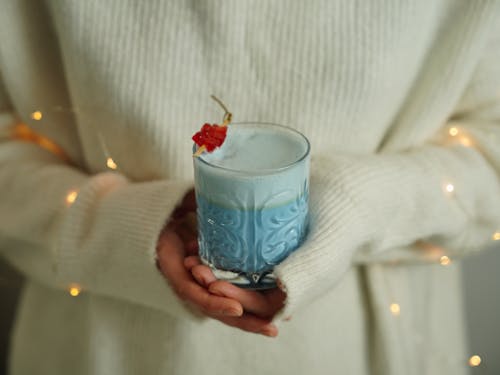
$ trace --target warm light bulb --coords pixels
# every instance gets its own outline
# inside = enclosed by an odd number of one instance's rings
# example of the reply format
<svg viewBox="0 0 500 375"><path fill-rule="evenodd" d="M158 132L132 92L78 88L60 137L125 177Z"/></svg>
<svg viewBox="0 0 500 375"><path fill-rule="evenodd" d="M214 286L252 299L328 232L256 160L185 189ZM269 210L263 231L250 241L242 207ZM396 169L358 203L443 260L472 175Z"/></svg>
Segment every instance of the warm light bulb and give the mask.
<svg viewBox="0 0 500 375"><path fill-rule="evenodd" d="M451 259L448 256L444 255L440 257L440 263L441 265L446 266L450 264L451 263Z"/></svg>
<svg viewBox="0 0 500 375"><path fill-rule="evenodd" d="M458 135L459 132L457 128L455 127L451 127L449 130L449 134L452 136L454 136Z"/></svg>
<svg viewBox="0 0 500 375"><path fill-rule="evenodd" d="M73 297L77 297L81 292L81 287L77 284L71 284L68 290L69 294Z"/></svg>
<svg viewBox="0 0 500 375"><path fill-rule="evenodd" d="M478 355L474 355L470 357L468 362L471 367L476 367L480 365L482 361L480 356Z"/></svg>
<svg viewBox="0 0 500 375"><path fill-rule="evenodd" d="M400 314L400 305L396 303L392 303L390 306L390 310L393 315L395 316L399 316Z"/></svg>
<svg viewBox="0 0 500 375"><path fill-rule="evenodd" d="M107 164L108 168L113 169L113 170L117 169L117 166L113 159L109 157L108 159L107 157Z"/></svg>
<svg viewBox="0 0 500 375"><path fill-rule="evenodd" d="M37 121L41 120L43 116L41 111L38 111L38 110L31 113L31 117L33 120L37 120Z"/></svg>
<svg viewBox="0 0 500 375"><path fill-rule="evenodd" d="M453 184L449 183L445 186L445 188L448 193L452 193L454 190L455 189Z"/></svg>
<svg viewBox="0 0 500 375"><path fill-rule="evenodd" d="M73 190L69 192L66 197L66 203L70 205L74 203L78 195L78 192L74 190Z"/></svg>
<svg viewBox="0 0 500 375"><path fill-rule="evenodd" d="M500 240L500 231L498 231L494 233L492 237L493 240L496 241Z"/></svg>

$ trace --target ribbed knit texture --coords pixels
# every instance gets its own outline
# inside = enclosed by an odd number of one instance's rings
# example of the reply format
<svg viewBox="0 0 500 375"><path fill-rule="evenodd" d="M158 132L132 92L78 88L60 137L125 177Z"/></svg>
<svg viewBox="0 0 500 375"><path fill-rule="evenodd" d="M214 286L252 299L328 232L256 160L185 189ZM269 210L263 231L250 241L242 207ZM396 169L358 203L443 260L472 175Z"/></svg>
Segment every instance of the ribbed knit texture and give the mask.
<svg viewBox="0 0 500 375"><path fill-rule="evenodd" d="M0 249L3 255L29 278L13 339L12 374L213 374L217 373L330 374L463 374L464 348L457 264L444 270L435 265L413 266L430 261L421 241L439 245L452 257L472 252L485 245L500 226L500 142L499 2L492 1L280 1L56 1L3 0L0 15L0 72L6 94L0 93ZM192 183L191 135L202 123L220 120L220 109L209 100L210 93L221 97L233 112L235 121L262 121L286 124L304 133L311 140L311 231L304 245L275 269L287 293L287 303L276 319L281 329L280 338L271 341L195 317L180 303L154 265L155 245L161 228ZM21 120L62 146L71 157L71 166L37 146L9 139L9 127ZM387 310L394 297L401 301L402 315L397 321ZM74 300L63 291L72 283L80 284L84 293ZM453 125L459 130L459 137L448 136L447 129ZM465 133L473 147L465 147L458 142ZM40 122L30 118L35 109L44 113ZM105 164L110 157L119 167L111 172ZM66 195L77 190L76 201L68 205ZM449 330L446 336L435 328L440 326ZM280 322L291 315L292 322Z"/></svg>

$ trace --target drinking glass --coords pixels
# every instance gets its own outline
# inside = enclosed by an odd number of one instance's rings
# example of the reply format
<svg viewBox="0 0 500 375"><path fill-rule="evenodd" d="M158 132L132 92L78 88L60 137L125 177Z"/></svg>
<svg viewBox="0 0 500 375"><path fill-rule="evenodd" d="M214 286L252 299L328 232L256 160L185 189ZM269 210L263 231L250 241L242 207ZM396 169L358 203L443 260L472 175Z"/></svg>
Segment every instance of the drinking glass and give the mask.
<svg viewBox="0 0 500 375"><path fill-rule="evenodd" d="M199 253L202 262L211 267L216 277L244 288L255 289L267 289L277 286L272 269L302 244L308 230L309 160L310 145L306 137L294 129L280 125L264 123L237 123L229 125L227 137L222 147L211 154L206 153L194 158L194 171L197 206Z"/></svg>

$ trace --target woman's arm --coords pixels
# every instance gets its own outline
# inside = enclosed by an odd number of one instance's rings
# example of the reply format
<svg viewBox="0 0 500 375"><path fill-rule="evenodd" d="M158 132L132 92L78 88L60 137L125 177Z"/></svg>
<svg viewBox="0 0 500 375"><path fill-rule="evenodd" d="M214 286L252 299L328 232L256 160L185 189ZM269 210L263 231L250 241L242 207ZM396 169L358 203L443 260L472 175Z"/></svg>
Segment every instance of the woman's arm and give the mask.
<svg viewBox="0 0 500 375"><path fill-rule="evenodd" d="M87 291L140 304L165 311L176 316L190 316L183 305L155 266L156 246L161 231L174 208L191 186L189 181L166 180L137 183L116 172L108 172L91 175L80 169L68 164L64 159L35 143L16 138L16 126L20 121L7 99L7 95L0 89L0 192L0 252L7 260L30 278L49 286L63 290L75 284Z"/></svg>
<svg viewBox="0 0 500 375"><path fill-rule="evenodd" d="M427 241L442 247L452 254L459 255L479 249L490 241L494 232L500 228L500 72L498 67L500 59L500 39L497 32L477 68L475 75L450 121L442 130L444 135L431 142L405 152L385 152L371 156L320 155L312 161L311 193L312 231L306 244L276 268L276 273L284 285L288 297L283 315L287 316L300 306L304 306L334 286L353 262L374 262L382 260L421 261L425 251L414 246L417 241ZM402 251L404 247L414 250Z"/></svg>
<svg viewBox="0 0 500 375"><path fill-rule="evenodd" d="M35 135L25 126L16 126L17 120L5 99L0 104L0 177L0 251L7 260L30 278L51 287L63 290L75 287L101 295L121 299L164 311L177 317L190 318L211 317L229 325L248 331L273 336L276 328L266 319L243 315L242 305L236 300L212 294L198 285L184 266L185 257L197 249L196 236L182 224L183 218L195 208L194 194L186 194L192 182L168 180L145 182L132 182L119 173L109 172L90 175L68 164L69 159L62 149Z"/></svg>

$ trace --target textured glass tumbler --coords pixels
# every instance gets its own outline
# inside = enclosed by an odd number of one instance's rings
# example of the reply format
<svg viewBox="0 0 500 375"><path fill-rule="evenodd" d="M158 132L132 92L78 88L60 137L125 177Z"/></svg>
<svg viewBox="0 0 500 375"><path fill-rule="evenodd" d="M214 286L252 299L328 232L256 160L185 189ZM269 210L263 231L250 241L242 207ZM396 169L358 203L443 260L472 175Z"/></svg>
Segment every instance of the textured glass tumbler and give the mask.
<svg viewBox="0 0 500 375"><path fill-rule="evenodd" d="M195 189L196 194L200 257L204 263L211 267L216 277L244 288L255 289L268 289L276 286L276 279L272 272L274 266L281 262L302 243L308 230L309 142L302 134L290 128L273 124L229 124L227 142L235 142L241 134L248 138L244 143L250 150L236 150L245 154L239 154L240 162L234 160L229 166L222 160L212 162L202 156L194 159ZM255 166L252 161L261 159Z"/></svg>

